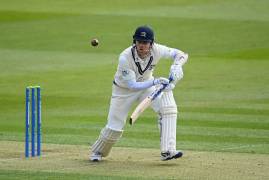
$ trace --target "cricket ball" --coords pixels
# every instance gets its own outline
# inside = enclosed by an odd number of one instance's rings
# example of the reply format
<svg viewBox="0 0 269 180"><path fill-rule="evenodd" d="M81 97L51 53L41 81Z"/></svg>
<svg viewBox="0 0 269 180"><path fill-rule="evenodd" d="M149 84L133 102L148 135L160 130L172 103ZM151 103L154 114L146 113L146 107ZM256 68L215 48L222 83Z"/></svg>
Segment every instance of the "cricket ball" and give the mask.
<svg viewBox="0 0 269 180"><path fill-rule="evenodd" d="M91 40L91 45L94 46L98 46L99 42L98 39L95 38Z"/></svg>

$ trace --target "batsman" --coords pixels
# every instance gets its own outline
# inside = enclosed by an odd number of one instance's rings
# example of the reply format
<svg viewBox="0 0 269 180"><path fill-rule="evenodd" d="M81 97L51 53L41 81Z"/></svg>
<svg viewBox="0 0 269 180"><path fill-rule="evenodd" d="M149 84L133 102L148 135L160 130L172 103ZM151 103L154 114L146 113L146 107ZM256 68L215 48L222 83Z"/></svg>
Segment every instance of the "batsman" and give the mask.
<svg viewBox="0 0 269 180"><path fill-rule="evenodd" d="M108 156L113 145L119 140L123 133L124 126L126 122L129 111L134 103L141 102L159 86L166 85L166 87L162 93L152 102L151 107L156 113L158 116L158 125L160 132L160 151L161 149L160 158L164 161L179 158L183 156L183 152L176 150L176 131L178 112L177 106L173 94L173 90L180 79L183 79L183 72L182 67L188 59L188 55L180 50L162 45L154 42L154 33L151 27L147 26L140 26L135 31L133 37L133 44L122 52L119 57L119 63L114 78L112 89L112 93L108 117L106 126L102 129L98 138L91 148L90 161L101 161L103 157ZM161 77L154 77L153 72L160 59L172 59L173 61L171 65L169 76L170 82L167 78Z"/></svg>

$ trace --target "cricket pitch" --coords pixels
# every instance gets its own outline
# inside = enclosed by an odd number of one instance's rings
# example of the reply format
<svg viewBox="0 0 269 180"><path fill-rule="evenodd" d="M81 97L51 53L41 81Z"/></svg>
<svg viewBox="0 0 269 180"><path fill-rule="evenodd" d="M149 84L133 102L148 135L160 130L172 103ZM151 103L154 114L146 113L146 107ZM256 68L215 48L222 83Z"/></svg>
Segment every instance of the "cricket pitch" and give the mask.
<svg viewBox="0 0 269 180"><path fill-rule="evenodd" d="M269 177L268 166L269 168L269 156L265 154L211 152L185 151L184 157L179 159L165 162L160 161L159 154L159 150L155 149L126 148L118 147L113 148L112 152L109 157L98 163L89 161L88 158L89 151L87 146L75 145L43 144L43 152L42 157L37 157L26 159L24 157L24 143L11 141L1 141L0 156L0 177L10 174L11 177L16 175L29 177L31 173L49 174L53 173L57 176L47 176L51 179L56 179L62 176L71 176L75 174L86 178L97 177L109 177L117 179L206 179L265 179Z"/></svg>

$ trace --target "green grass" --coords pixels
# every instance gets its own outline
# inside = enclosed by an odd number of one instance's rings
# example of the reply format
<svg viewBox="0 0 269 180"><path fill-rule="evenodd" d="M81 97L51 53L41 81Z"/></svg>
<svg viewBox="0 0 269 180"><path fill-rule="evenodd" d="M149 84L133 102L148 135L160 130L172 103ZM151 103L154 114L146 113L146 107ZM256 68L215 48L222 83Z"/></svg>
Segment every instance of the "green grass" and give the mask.
<svg viewBox="0 0 269 180"><path fill-rule="evenodd" d="M177 129L177 147L186 151L230 153L236 153L234 156L246 153L250 158L260 154L265 157L265 164L268 163L269 145L269 43L269 16L268 12L269 3L265 0L231 0L225 1L216 0L144 1L119 0L97 1L72 0L44 1L24 0L0 1L0 142L0 150L5 148L5 142L15 141L19 143L24 141L25 86L40 85L42 89L42 97L43 139L44 143L53 144L85 145L92 144L105 124L109 106L113 76L117 67L117 57L122 50L131 44L133 31L138 25L149 24L155 29L156 41L188 52L190 56L189 61L184 67L184 78L177 86L174 93L180 111ZM115 146L120 147L129 147L143 153L143 149L153 149L158 153L159 146L159 135L155 115L152 110L147 110L134 127L126 125L123 137ZM34 170L28 173L36 179L42 176L55 180L57 176L72 179L77 176L81 179L88 179L81 171L66 175L67 171L53 172ZM1 165L0 172L0 179L20 179L29 177L25 169L12 167L3 169ZM156 76L167 76L171 62L163 59L157 67ZM97 179L114 178L103 172L95 173L91 172L91 176ZM96 49L88 45L92 37L97 37L101 43ZM115 179L124 178L137 178L124 176L115 173ZM185 175L196 174L190 166L188 171ZM138 178L150 178L149 172ZM243 179L234 175L233 179ZM6 157L0 156L4 163ZM242 160L248 160L245 155ZM180 177L186 178L183 173ZM21 153L24 147L20 147Z"/></svg>
<svg viewBox="0 0 269 180"><path fill-rule="evenodd" d="M93 179L97 180L116 179L114 180L123 179L138 179L136 178L129 177L111 176L105 176L101 175L99 176L91 174L71 173L67 174L59 172L43 172L45 171L29 172L25 173L25 171L15 170L10 170L4 171L6 170L0 170L1 173L0 178L2 178L7 180L22 179L20 178L27 179L65 179L69 180L78 179L82 180L83 179Z"/></svg>
<svg viewBox="0 0 269 180"><path fill-rule="evenodd" d="M73 145L43 144L43 154L41 158L23 159L23 151L22 147L24 143L6 141L2 141L3 147L0 151L0 179L15 179L19 177L29 179L217 179L236 179L244 177L244 179L266 179L268 176L267 168L269 164L268 155L262 154L236 153L213 152L207 151L191 151L189 150L185 152L185 157L176 161L164 162L159 160L158 149L141 148L141 149L134 148L118 147L113 148L110 156L100 163L90 162L87 160L88 146L83 145L77 146Z"/></svg>

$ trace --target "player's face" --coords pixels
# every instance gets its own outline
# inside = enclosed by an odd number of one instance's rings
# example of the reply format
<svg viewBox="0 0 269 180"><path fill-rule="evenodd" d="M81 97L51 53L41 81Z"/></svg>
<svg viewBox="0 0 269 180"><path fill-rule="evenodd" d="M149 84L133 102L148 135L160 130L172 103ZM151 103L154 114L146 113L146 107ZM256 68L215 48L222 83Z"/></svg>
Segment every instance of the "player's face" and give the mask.
<svg viewBox="0 0 269 180"><path fill-rule="evenodd" d="M150 42L144 41L136 41L136 45L138 54L143 57L147 56L150 50L151 44Z"/></svg>

